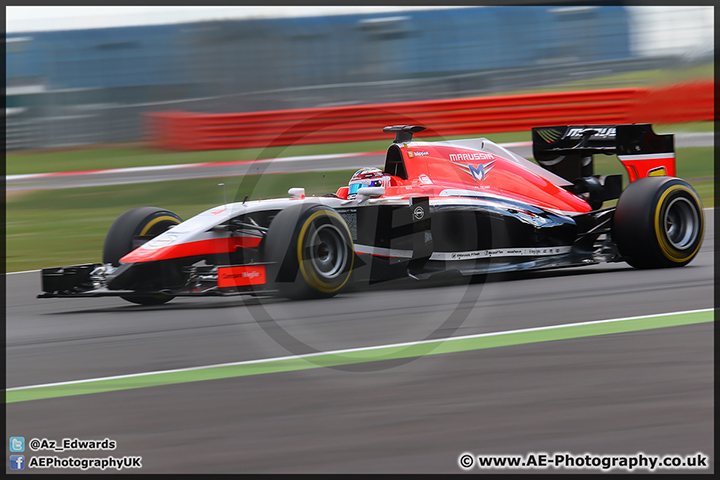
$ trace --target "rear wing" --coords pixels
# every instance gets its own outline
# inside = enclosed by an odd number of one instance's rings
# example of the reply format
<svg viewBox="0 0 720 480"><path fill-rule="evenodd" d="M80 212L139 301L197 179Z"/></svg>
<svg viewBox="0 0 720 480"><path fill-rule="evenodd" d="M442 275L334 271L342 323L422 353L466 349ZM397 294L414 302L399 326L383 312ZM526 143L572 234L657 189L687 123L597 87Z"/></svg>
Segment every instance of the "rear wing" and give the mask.
<svg viewBox="0 0 720 480"><path fill-rule="evenodd" d="M675 176L675 164L674 139L672 134L660 135L654 133L650 124L625 124L623 125L595 125L538 127L532 128L533 157L541 166L570 181L593 175L593 154L616 155L627 170L630 182L649 176Z"/></svg>

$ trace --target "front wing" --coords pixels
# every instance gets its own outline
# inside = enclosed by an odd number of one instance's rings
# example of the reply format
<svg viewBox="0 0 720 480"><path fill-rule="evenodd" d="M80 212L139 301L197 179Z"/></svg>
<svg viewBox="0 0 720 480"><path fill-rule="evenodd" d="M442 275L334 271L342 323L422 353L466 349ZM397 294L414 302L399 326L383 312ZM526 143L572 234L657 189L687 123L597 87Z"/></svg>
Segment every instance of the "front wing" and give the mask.
<svg viewBox="0 0 720 480"><path fill-rule="evenodd" d="M151 291L140 291L129 289L109 289L106 285L104 270L108 267L102 263L86 264L42 269L42 293L37 298L65 298L115 296L145 296L150 297L159 295L178 296L230 296L244 294L258 295L263 294L272 294L276 292L268 285L266 274L267 263L259 264L218 266L217 268L194 268L190 273L187 282L182 287L162 289Z"/></svg>

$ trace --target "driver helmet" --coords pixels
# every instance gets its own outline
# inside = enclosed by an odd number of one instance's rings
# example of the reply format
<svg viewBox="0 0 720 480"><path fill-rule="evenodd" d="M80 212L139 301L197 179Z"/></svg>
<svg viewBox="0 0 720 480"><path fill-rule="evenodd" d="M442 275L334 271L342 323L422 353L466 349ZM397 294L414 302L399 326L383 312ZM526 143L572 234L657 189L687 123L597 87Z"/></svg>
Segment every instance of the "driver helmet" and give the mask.
<svg viewBox="0 0 720 480"><path fill-rule="evenodd" d="M371 167L365 167L360 169L354 174L350 180L349 185L348 195L353 195L357 194L358 190L365 187L379 186L383 185L383 179L384 173L379 168Z"/></svg>

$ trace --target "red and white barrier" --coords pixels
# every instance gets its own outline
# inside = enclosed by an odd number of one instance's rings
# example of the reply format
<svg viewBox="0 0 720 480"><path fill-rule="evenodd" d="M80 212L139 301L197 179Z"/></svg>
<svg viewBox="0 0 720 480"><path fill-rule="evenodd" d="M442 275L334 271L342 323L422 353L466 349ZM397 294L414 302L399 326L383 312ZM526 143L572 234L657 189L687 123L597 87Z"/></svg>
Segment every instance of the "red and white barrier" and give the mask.
<svg viewBox="0 0 720 480"><path fill-rule="evenodd" d="M149 144L158 148L183 151L261 147L387 139L387 135L381 131L386 125L415 124L429 127L417 138L459 135L481 135L500 132L527 131L536 126L577 124L672 123L714 120L714 81L700 81L659 88L631 88L426 101L227 114L209 114L185 112L159 112L146 115Z"/></svg>

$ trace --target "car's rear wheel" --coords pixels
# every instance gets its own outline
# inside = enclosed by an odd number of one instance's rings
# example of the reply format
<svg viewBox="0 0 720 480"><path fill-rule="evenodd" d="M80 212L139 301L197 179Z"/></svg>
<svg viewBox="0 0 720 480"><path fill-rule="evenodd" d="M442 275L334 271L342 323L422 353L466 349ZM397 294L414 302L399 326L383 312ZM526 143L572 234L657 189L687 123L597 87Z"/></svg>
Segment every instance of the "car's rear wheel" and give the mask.
<svg viewBox="0 0 720 480"><path fill-rule="evenodd" d="M683 266L689 263L696 255L701 245L704 231L704 220L701 202L693 188L682 179L671 177L647 177L631 183L620 196L614 216L612 234L620 252L629 264L636 268L658 268Z"/></svg>
<svg viewBox="0 0 720 480"><path fill-rule="evenodd" d="M164 232L169 228L182 222L182 218L170 211L155 207L138 207L129 210L120 215L114 222L107 233L103 249L103 263L109 263L117 267L121 258L139 246ZM121 296L126 301L143 305L159 305L167 302L175 297L167 295L137 296Z"/></svg>
<svg viewBox="0 0 720 480"><path fill-rule="evenodd" d="M321 205L300 204L290 207L282 211L273 219L265 240L263 250L265 259L273 264L269 266L269 278L282 296L294 299L330 297L338 293L350 278L354 260L354 250L350 232L345 222L335 210Z"/></svg>

